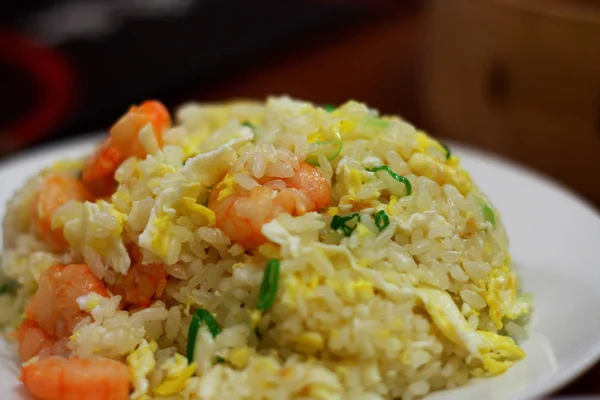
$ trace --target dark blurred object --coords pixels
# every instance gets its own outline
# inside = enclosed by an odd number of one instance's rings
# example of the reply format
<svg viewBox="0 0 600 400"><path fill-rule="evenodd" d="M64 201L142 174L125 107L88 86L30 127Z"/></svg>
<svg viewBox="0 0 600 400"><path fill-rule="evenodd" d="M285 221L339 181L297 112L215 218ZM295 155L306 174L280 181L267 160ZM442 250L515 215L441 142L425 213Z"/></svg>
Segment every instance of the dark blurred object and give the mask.
<svg viewBox="0 0 600 400"><path fill-rule="evenodd" d="M363 1L341 1L263 0L259 1L207 0L47 0L38 2L10 2L1 6L0 21L3 27L0 32L0 154L46 139L61 137L108 125L131 104L148 97L159 97L167 103L189 87L202 85L241 69L288 46L299 40L329 33L365 17L374 4Z"/></svg>
<svg viewBox="0 0 600 400"><path fill-rule="evenodd" d="M240 96L259 98L273 94L285 94L323 104L340 104L350 99L360 100L385 113L400 114L417 124L421 123L417 101L418 56L421 45L420 35L421 19L421 1L417 0L390 1L374 15L356 22L350 27L328 35L318 35L307 38L276 58L266 59L258 65L246 69L243 74L238 74L224 81L218 81L204 87L193 89L184 100L191 98L214 101Z"/></svg>
<svg viewBox="0 0 600 400"><path fill-rule="evenodd" d="M424 119L432 130L474 145L485 147L534 167L562 181L599 204L600 200L600 185L596 184L600 173L599 155L600 151L600 1L532 0L528 1L508 0L454 0L431 0L427 9L424 32L427 39L424 46L422 92Z"/></svg>

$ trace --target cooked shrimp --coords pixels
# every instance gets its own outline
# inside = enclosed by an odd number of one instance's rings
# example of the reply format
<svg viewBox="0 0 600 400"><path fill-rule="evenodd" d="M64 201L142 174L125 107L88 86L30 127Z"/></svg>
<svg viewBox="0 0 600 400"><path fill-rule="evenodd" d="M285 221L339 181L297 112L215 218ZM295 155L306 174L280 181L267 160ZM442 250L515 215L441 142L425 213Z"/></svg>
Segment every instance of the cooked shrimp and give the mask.
<svg viewBox="0 0 600 400"><path fill-rule="evenodd" d="M26 361L41 353L43 351L52 348L54 342L50 336L40 328L36 321L29 320L25 320L18 329L19 355L21 360Z"/></svg>
<svg viewBox="0 0 600 400"><path fill-rule="evenodd" d="M65 337L58 339L54 339L41 328L37 322L30 320L25 320L18 329L17 334L19 342L19 353L20 359L24 362L36 356L43 357L55 355L69 356L72 352L68 345L69 338Z"/></svg>
<svg viewBox="0 0 600 400"><path fill-rule="evenodd" d="M92 199L92 195L86 188L78 178L74 177L53 174L45 178L32 202L31 209L31 218L33 227L36 234L55 252L64 252L68 248L68 244L65 239L61 229L52 229L51 221L54 213L59 207L72 200L79 201L84 201Z"/></svg>
<svg viewBox="0 0 600 400"><path fill-rule="evenodd" d="M96 195L108 195L114 190L114 173L118 166L127 158L131 156L142 158L147 154L138 138L139 131L149 123L152 125L154 134L158 147L162 149L163 143L162 135L171 125L170 115L162 103L151 100L143 103L139 106L132 106L127 113L120 118L110 129L110 135L98 148L94 155L89 158L82 174L82 180Z"/></svg>
<svg viewBox="0 0 600 400"><path fill-rule="evenodd" d="M232 188L234 184L230 175L226 176L220 183L216 185L210 196L208 207L215 212L217 219L217 225L232 241L240 244L246 248L252 248L265 243L266 239L261 231L263 225L272 220L282 213L288 213L292 215L300 215L327 206L330 201L330 188L327 182L320 172L307 163L301 163L293 177L279 180L271 177L270 181L278 180L279 184L270 186L268 179L261 179L262 186L257 186L250 190L245 190L238 187Z"/></svg>
<svg viewBox="0 0 600 400"><path fill-rule="evenodd" d="M143 264L141 250L136 246L130 247L130 256L132 260L132 264L128 272L125 276L120 275L117 279L116 283L110 286L110 290L115 294L122 295L124 305L133 304L144 308L149 307L153 299L161 296L167 284L167 274L162 264Z"/></svg>
<svg viewBox="0 0 600 400"><path fill-rule="evenodd" d="M129 369L122 363L114 360L103 358L91 359L65 358L57 356L52 356L24 366L21 372L21 380L32 395L41 400L128 400L130 387Z"/></svg>
<svg viewBox="0 0 600 400"><path fill-rule="evenodd" d="M209 206L215 213L217 217L217 226L229 237L231 241L236 242L247 248L255 247L265 242L266 238L261 234L261 226L274 218L276 212L273 208L273 189L262 186L257 186L248 192L243 194L232 195L220 200L209 201ZM217 196L215 195L210 197L214 200Z"/></svg>
<svg viewBox="0 0 600 400"><path fill-rule="evenodd" d="M291 178L284 178L283 180L287 185L300 191L306 195L314 204L314 210L319 210L329 205L331 198L331 190L329 185L320 172L308 163L301 162L299 168Z"/></svg>
<svg viewBox="0 0 600 400"><path fill-rule="evenodd" d="M88 160L82 172L82 180L87 187L95 194L100 197L112 194L115 189L115 184L114 173L117 168L125 158L119 149L113 145L110 136L106 141L101 144L96 151Z"/></svg>
<svg viewBox="0 0 600 400"><path fill-rule="evenodd" d="M163 144L162 135L170 126L171 122L169 113L163 104L157 101L150 100L144 102L138 107L133 105L129 111L114 124L110 131L110 137L114 146L125 156L134 156L140 158L144 157L146 154L142 145L138 139L138 133L146 124L151 123L158 146L161 148Z"/></svg>
<svg viewBox="0 0 600 400"><path fill-rule="evenodd" d="M40 278L38 290L28 303L25 310L26 320L20 329L19 336L19 349L21 357L24 361L37 354L42 350L70 336L76 324L88 314L80 309L76 301L78 297L91 292L95 292L102 296L108 296L108 292L105 286L91 271L87 265L81 264L73 264L68 266L56 265L43 272Z"/></svg>

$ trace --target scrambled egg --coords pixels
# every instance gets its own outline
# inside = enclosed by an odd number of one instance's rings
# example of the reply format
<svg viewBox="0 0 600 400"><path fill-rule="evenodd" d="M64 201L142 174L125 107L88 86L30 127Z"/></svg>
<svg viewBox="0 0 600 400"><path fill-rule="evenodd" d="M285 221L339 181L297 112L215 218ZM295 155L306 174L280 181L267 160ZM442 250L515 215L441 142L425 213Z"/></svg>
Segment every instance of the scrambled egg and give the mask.
<svg viewBox="0 0 600 400"><path fill-rule="evenodd" d="M362 176L361 171L354 169L350 169L346 166L344 166L344 170L343 179L344 184L348 189L349 195L356 195L362 188Z"/></svg>
<svg viewBox="0 0 600 400"><path fill-rule="evenodd" d="M387 211L390 216L396 216L398 213L395 206L398 202L399 197L395 195L391 195L390 198L387 208Z"/></svg>
<svg viewBox="0 0 600 400"><path fill-rule="evenodd" d="M355 230L358 235L358 236L363 238L366 237L370 237L374 236L374 233L370 230L363 224L362 223L358 223L356 226Z"/></svg>
<svg viewBox="0 0 600 400"><path fill-rule="evenodd" d="M64 160L56 162L52 165L51 169L55 171L61 172L74 171L80 171L84 168L85 162L81 160Z"/></svg>
<svg viewBox="0 0 600 400"><path fill-rule="evenodd" d="M327 210L327 215L331 217L335 216L335 215L339 214L339 208L334 206L333 207L329 207Z"/></svg>
<svg viewBox="0 0 600 400"><path fill-rule="evenodd" d="M135 390L130 397L132 400L149 398L148 393L150 386L147 376L153 371L156 366L156 362L154 357L154 353L158 347L156 341L150 341L150 344L144 339L137 348L127 356L127 360L133 385Z"/></svg>
<svg viewBox="0 0 600 400"><path fill-rule="evenodd" d="M280 259L281 257L280 250L279 246L272 243L266 243L261 245L260 245L258 249L259 253L261 254L266 258L271 259L269 258Z"/></svg>
<svg viewBox="0 0 600 400"><path fill-rule="evenodd" d="M478 353L481 340L475 331L467 322L454 302L451 297L446 291L434 288L428 288L422 287L416 289L417 295L423 304L427 312L435 325L447 339L460 346L466 349L473 354Z"/></svg>
<svg viewBox="0 0 600 400"><path fill-rule="evenodd" d="M510 337L498 335L499 334L474 329L469 325L449 294L445 291L439 289L422 287L416 289L416 294L423 304L433 323L439 330L444 337L465 349L477 359L481 360L482 368L474 370L474 375L496 375L505 371L512 363L525 357L524 351L516 345Z"/></svg>
<svg viewBox="0 0 600 400"><path fill-rule="evenodd" d="M326 140L326 133L320 129L315 132L307 136L307 142L310 144L316 143L318 141L322 141Z"/></svg>
<svg viewBox="0 0 600 400"><path fill-rule="evenodd" d="M448 184L456 186L463 196L469 193L472 187L472 182L467 172L458 166L454 167L447 165L443 162L427 154L417 152L412 155L408 161L408 165L414 173L427 177L441 185Z"/></svg>
<svg viewBox="0 0 600 400"><path fill-rule="evenodd" d="M295 339L298 350L310 353L314 353L315 352L323 349L324 347L325 340L321 334L317 332L313 332L307 331L308 332L303 332Z"/></svg>
<svg viewBox="0 0 600 400"><path fill-rule="evenodd" d="M416 151L422 153L427 153L429 149L433 149L442 157L446 158L445 153L446 155L446 149L441 145L442 144L425 133L421 131L417 131L416 136L417 143L417 147Z"/></svg>
<svg viewBox="0 0 600 400"><path fill-rule="evenodd" d="M302 275L296 272L288 274L282 278L283 290L281 299L283 304L292 309L297 309L298 296L308 299L315 299L315 289L320 286L324 286L332 289L340 299L348 304L355 304L367 301L375 295L375 287L373 283L361 277L356 277L346 282L333 278L323 276L315 271L304 271ZM372 235L372 232L364 227L369 233L367 234ZM323 249L318 249L322 252L327 251ZM338 264L344 262L338 260ZM253 321L251 313L251 322Z"/></svg>
<svg viewBox="0 0 600 400"><path fill-rule="evenodd" d="M438 142L423 132L418 131L416 139L417 141L417 147L409 159L408 164L412 171L420 175L424 175L442 185L448 183L456 186L464 196L472 189L472 183L468 173L459 166L459 158L451 154L447 159L446 152L448 151ZM438 156L431 155L430 149L433 149Z"/></svg>
<svg viewBox="0 0 600 400"><path fill-rule="evenodd" d="M154 353L157 348L157 342L142 340L139 346L127 356L127 362L129 367L133 385L135 389L130 398L134 400L142 400L149 399L150 384L148 380L148 376L156 367L156 362L154 357ZM187 358L180 354L175 354L173 358L166 361L161 368L167 374L162 383L155 387L152 391L155 395L164 396L174 395L182 392L185 388L188 379L194 375L197 369L197 365L195 362L188 364Z"/></svg>
<svg viewBox="0 0 600 400"><path fill-rule="evenodd" d="M219 201L232 195L234 191L235 180L232 174L229 173L212 189L218 193L216 201Z"/></svg>
<svg viewBox="0 0 600 400"><path fill-rule="evenodd" d="M175 188L168 188L160 193L153 207L147 224L144 230L139 237L139 246L151 251L163 259L168 263L173 263L177 260L168 260L166 259L174 242L174 231L177 226L175 222L179 216L188 214L190 210L194 213L201 215L206 226L210 226L216 222L216 216L211 210L199 204L197 204L195 200L201 191L199 183L189 182ZM196 221L200 224L201 221Z"/></svg>
<svg viewBox="0 0 600 400"><path fill-rule="evenodd" d="M216 215L213 211L206 207L200 204L198 204L194 198L185 196L182 200L185 205L192 211L203 216L206 220L207 225L212 226L216 226Z"/></svg>
<svg viewBox="0 0 600 400"><path fill-rule="evenodd" d="M351 303L362 302L367 300L374 295L374 288L372 283L364 279L360 278L360 279L350 282L339 288L338 291L335 286L334 289L339 292L344 300Z"/></svg>
<svg viewBox="0 0 600 400"><path fill-rule="evenodd" d="M483 340L481 348L481 356L483 364L483 370L482 375L497 375L502 373L510 367L514 361L517 361L525 357L525 352L509 337L500 335L490 332L478 330L477 332ZM475 370L474 376L480 372Z"/></svg>
<svg viewBox="0 0 600 400"><path fill-rule="evenodd" d="M290 232L276 219L263 225L262 232L272 243L279 245L282 256L288 256L297 257L301 254L303 250L301 238L299 235Z"/></svg>
<svg viewBox="0 0 600 400"><path fill-rule="evenodd" d="M227 360L230 364L237 368L241 369L246 367L251 357L255 354L255 350L253 348L246 346L241 347L233 349L228 353Z"/></svg>
<svg viewBox="0 0 600 400"><path fill-rule="evenodd" d="M262 311L257 309L253 309L255 310L248 311L248 316L250 324L251 329L253 330L256 328L260 321L262 317Z"/></svg>
<svg viewBox="0 0 600 400"><path fill-rule="evenodd" d="M154 230L150 249L156 251L157 254L163 257L166 256L168 251L172 234L171 231L173 225L170 220L169 216L164 215L159 217L155 217L151 225Z"/></svg>
<svg viewBox="0 0 600 400"><path fill-rule="evenodd" d="M237 158L236 152L231 145L226 144L215 150L200 154L187 160L181 171L184 176L191 182L195 182L207 187L216 184L229 169L230 165L234 163Z"/></svg>
<svg viewBox="0 0 600 400"><path fill-rule="evenodd" d="M358 211L365 208L373 207L374 203L374 200L380 197L381 193L374 189L367 193L362 193L359 198L358 194L364 191L364 175L365 171L350 168L344 164L343 169L342 182L348 193L344 195L340 199L339 204L340 208L347 210L345 206L350 205L352 211Z"/></svg>
<svg viewBox="0 0 600 400"><path fill-rule="evenodd" d="M153 393L157 395L164 396L174 395L183 391L189 378L193 376L197 369L197 364L194 362L188 365L187 358L180 354L175 354L173 358L169 360L161 367L166 373L166 378L162 383L153 389Z"/></svg>
<svg viewBox="0 0 600 400"><path fill-rule="evenodd" d="M417 147L416 151L422 153L428 153L428 149L434 149L435 152L439 154L440 158L447 164L453 167L459 167L459 158L453 154L448 154L449 149L448 151L441 143L425 133L421 131L417 131Z"/></svg>
<svg viewBox="0 0 600 400"><path fill-rule="evenodd" d="M100 301L103 297L95 292L90 292L90 293L79 296L76 301L79 307L82 311L91 312L99 305Z"/></svg>
<svg viewBox="0 0 600 400"><path fill-rule="evenodd" d="M491 321L498 330L502 328L504 318L514 319L530 311L530 307L528 303L517 300L517 282L516 273L505 266L493 269L488 276L486 290L484 297L489 307L489 316Z"/></svg>
<svg viewBox="0 0 600 400"><path fill-rule="evenodd" d="M296 298L298 294L304 295L307 298L310 291L308 287L299 276L298 274L292 273L285 277L283 281L283 291L282 302L287 306L293 309L296 309Z"/></svg>
<svg viewBox="0 0 600 400"><path fill-rule="evenodd" d="M331 125L330 129L326 132L319 131L313 134L308 136L308 142L313 143L319 140L323 140L331 138L335 138L337 139L341 138L354 130L356 126L355 122L351 121L347 119L340 119L335 123ZM337 110L332 113L332 116L342 117L339 110Z"/></svg>

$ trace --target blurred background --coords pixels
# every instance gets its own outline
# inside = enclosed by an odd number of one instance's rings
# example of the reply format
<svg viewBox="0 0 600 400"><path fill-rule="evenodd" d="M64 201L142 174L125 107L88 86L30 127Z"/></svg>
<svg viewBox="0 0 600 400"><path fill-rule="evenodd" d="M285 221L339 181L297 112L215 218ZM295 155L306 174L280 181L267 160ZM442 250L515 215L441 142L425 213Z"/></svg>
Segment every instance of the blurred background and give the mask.
<svg viewBox="0 0 600 400"><path fill-rule="evenodd" d="M600 206L600 42L600 0L285 0L232 1L228 0L30 0L0 4L0 158L59 139L108 128L129 105L150 97L161 98L170 108L188 100L213 101L244 97L262 98L270 94L286 94L320 103L340 104L351 98L363 101L385 113L399 114L436 135L486 149L545 172ZM560 394L600 393L600 368L596 368Z"/></svg>
<svg viewBox="0 0 600 400"><path fill-rule="evenodd" d="M597 155L600 150L600 0L254 0L32 0L2 3L0 14L0 156L66 137L106 128L131 104L152 96L172 107L189 100L210 101L241 97L263 97L269 94L286 94L316 102L338 104L352 98L364 101L385 113L397 113L434 134L491 150L551 175L600 206L599 164Z"/></svg>

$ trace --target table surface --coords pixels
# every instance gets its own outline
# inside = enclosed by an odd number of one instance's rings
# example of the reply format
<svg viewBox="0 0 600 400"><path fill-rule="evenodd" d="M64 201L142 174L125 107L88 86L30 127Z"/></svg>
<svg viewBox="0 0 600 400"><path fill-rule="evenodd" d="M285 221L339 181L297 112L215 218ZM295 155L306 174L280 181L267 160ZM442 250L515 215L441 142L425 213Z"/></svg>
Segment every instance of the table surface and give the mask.
<svg viewBox="0 0 600 400"><path fill-rule="evenodd" d="M351 98L358 99L375 106L382 112L401 114L417 125L427 128L427 121L423 119L416 101L418 97L418 59L421 40L422 16L418 9L407 7L399 7L345 31L309 41L286 52L280 53L258 66L246 68L242 73L214 83L207 87L190 89L181 99L195 98L203 101L222 100L230 98L249 97L260 98L270 94L285 94L321 103L339 104ZM600 394L600 363L554 396L574 396ZM497 152L492 141L488 142L482 144L489 150ZM504 152L504 156L511 158L511 154ZM443 131L442 136L452 136ZM518 160L527 164L529 160Z"/></svg>

